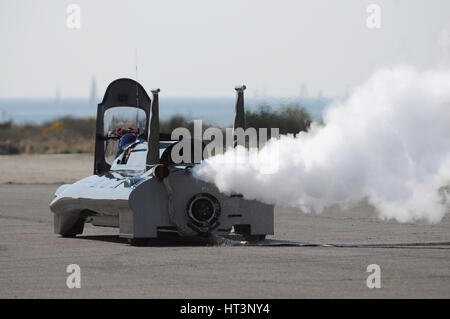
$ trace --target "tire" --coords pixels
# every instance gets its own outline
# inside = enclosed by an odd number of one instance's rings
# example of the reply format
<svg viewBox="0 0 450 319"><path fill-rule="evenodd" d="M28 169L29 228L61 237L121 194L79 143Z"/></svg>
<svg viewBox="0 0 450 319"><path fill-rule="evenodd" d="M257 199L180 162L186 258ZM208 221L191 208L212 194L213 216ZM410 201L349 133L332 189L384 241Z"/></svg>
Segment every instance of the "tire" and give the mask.
<svg viewBox="0 0 450 319"><path fill-rule="evenodd" d="M132 238L128 239L128 241L131 246L141 247L146 246L149 244L149 238Z"/></svg>
<svg viewBox="0 0 450 319"><path fill-rule="evenodd" d="M249 241L250 242L257 242L262 241L265 239L266 235L251 235L251 226L247 224L243 225L234 225L234 229L236 234L239 234L243 236L245 240Z"/></svg>
<svg viewBox="0 0 450 319"><path fill-rule="evenodd" d="M83 218L77 218L75 219L71 216L57 216L55 215L55 225L59 228L55 231L60 235L65 238L72 238L79 234L83 234L82 233L84 229L85 219Z"/></svg>

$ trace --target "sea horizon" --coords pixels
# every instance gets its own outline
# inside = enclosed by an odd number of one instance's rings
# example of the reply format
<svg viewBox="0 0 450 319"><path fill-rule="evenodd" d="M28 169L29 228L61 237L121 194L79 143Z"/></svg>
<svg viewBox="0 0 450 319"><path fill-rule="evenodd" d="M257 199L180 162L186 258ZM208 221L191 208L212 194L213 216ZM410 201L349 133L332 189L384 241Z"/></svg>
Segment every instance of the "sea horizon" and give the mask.
<svg viewBox="0 0 450 319"><path fill-rule="evenodd" d="M85 97L0 97L0 123L10 121L16 124L41 124L53 121L63 117L84 118L96 116L97 104L101 102L101 98L97 98L94 102L91 98ZM190 120L202 120L206 123L214 125L226 126L233 125L235 97L183 97L168 97L160 98L160 119L166 120L175 115L181 115ZM267 105L276 110L284 105L293 104L304 107L309 113L313 120L321 121L324 109L339 98L320 97L245 97L245 104L246 110L254 110L263 105Z"/></svg>

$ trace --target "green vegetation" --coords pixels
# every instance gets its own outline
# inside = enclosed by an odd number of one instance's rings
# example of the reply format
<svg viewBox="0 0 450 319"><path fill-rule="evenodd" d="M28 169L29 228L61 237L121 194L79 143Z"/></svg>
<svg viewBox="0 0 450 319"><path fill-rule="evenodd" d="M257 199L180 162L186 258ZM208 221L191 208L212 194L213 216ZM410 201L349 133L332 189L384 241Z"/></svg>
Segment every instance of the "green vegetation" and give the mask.
<svg viewBox="0 0 450 319"><path fill-rule="evenodd" d="M309 127L311 123L311 117L305 109L295 104L282 105L279 110L273 111L269 105L262 105L255 111L246 111L246 127L253 127L257 129L262 128L279 128L280 134L290 134L288 133L296 134L301 131L306 131Z"/></svg>
<svg viewBox="0 0 450 319"><path fill-rule="evenodd" d="M95 118L77 119L66 117L58 120L40 125L33 125L29 124L23 125L16 125L10 122L0 123L0 154L14 154L25 153L29 154L36 153L40 154L51 153L82 153L93 152L94 148L95 122Z"/></svg>
<svg viewBox="0 0 450 319"><path fill-rule="evenodd" d="M95 118L77 119L65 117L58 120L39 125L33 125L29 124L21 125L17 125L11 122L0 123L0 155L11 154L44 154L67 153L93 153L94 149L95 125ZM283 106L278 111L273 111L269 106L265 105L260 107L255 111L246 111L246 126L258 128L273 128L278 127L280 130L280 134L295 133L307 130L311 122L309 114L301 106L291 104ZM160 131L170 133L174 129L178 127L187 127L193 134L193 122L180 115L174 115L169 120L160 122ZM204 123L203 130L211 126Z"/></svg>

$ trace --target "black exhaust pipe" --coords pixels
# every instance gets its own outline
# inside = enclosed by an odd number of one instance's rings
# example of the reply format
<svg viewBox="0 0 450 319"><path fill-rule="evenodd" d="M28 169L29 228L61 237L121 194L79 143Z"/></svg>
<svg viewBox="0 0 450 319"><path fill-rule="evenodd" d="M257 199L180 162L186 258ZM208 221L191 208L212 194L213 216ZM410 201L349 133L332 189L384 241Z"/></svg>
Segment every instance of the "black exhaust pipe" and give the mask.
<svg viewBox="0 0 450 319"><path fill-rule="evenodd" d="M146 161L146 165L155 165L159 163L159 130L160 132L159 125L159 96L160 88L151 90L153 98L151 106L150 118L148 142L148 149Z"/></svg>
<svg viewBox="0 0 450 319"><path fill-rule="evenodd" d="M245 120L244 99L244 91L246 88L245 84L238 86L234 87L237 92L235 108L234 129L241 128L245 131Z"/></svg>
<svg viewBox="0 0 450 319"><path fill-rule="evenodd" d="M247 87L243 84L239 86L234 87L237 93L236 98L235 111L235 115L233 129L233 147L236 147L238 142L237 137L235 133L236 129L241 128L245 131L245 127L246 125L245 120L244 99L244 91Z"/></svg>

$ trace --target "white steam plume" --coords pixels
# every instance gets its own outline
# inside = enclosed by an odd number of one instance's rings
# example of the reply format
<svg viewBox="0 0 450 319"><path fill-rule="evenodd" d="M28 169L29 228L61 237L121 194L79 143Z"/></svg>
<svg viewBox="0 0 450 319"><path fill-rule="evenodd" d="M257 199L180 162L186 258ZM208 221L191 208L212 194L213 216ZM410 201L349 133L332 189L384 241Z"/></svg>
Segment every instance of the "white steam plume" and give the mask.
<svg viewBox="0 0 450 319"><path fill-rule="evenodd" d="M259 151L258 161L252 162L244 148L239 147L208 159L194 169L194 176L213 183L224 193L242 193L246 199L256 199L268 203L301 208L305 212L321 212L323 208L335 203L367 198L376 208L382 218L392 218L404 222L422 219L432 223L440 221L448 209L448 188L441 188L450 182L450 70L419 71L412 67L405 66L379 70L366 82L357 88L347 100L332 105L324 115L324 125L313 124L309 131L294 136L283 136L278 140L272 140ZM268 161L278 163L278 170L271 175L263 170Z"/></svg>

